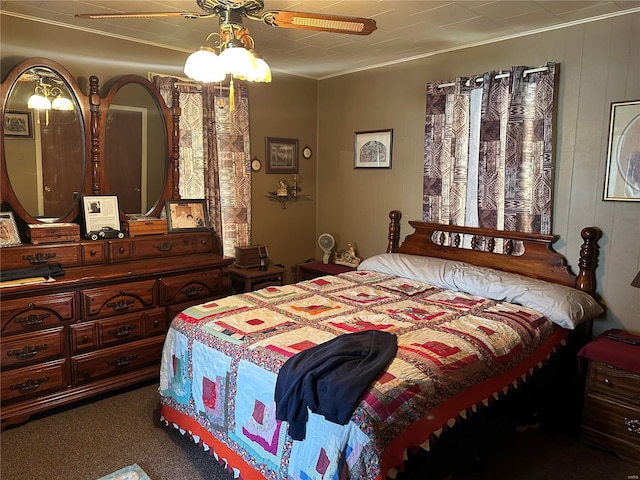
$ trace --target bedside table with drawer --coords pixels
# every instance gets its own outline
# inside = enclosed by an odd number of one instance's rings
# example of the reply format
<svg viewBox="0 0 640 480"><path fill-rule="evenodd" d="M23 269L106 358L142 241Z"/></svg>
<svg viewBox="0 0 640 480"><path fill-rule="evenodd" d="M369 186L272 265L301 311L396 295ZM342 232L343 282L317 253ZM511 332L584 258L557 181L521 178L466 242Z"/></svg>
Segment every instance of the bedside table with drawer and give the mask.
<svg viewBox="0 0 640 480"><path fill-rule="evenodd" d="M582 426L583 442L613 452L623 459L640 465L640 345L633 345L613 340L607 337L605 332L588 344L578 354L588 360L588 365ZM615 331L621 334L633 338L630 333Z"/></svg>
<svg viewBox="0 0 640 480"><path fill-rule="evenodd" d="M269 265L267 270L260 270L257 268L241 268L235 265L233 265L228 268L229 271L232 289L236 293L244 293L275 285L284 285L284 278L285 268L275 265Z"/></svg>

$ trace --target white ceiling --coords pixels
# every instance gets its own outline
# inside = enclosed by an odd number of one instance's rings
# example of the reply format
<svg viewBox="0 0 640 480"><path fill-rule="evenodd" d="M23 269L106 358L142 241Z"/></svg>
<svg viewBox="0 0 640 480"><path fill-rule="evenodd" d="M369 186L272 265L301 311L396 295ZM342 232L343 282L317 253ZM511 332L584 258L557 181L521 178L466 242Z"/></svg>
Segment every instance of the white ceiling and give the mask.
<svg viewBox="0 0 640 480"><path fill-rule="evenodd" d="M640 0L605 0L597 1L577 0L559 1L537 0L471 0L457 1L437 0L413 1L391 0L305 0L265 0L265 10L289 10L375 18L378 29L368 36L348 35L268 27L261 22L246 19L245 23L254 38L257 50L274 70L311 78L320 79L451 50L612 16L640 11ZM15 1L1 0L2 15L13 15L163 46L185 52L185 56L202 45L210 32L218 30L218 19L189 19L179 18L90 20L74 18L75 13L186 11L203 13L194 0L41 0Z"/></svg>

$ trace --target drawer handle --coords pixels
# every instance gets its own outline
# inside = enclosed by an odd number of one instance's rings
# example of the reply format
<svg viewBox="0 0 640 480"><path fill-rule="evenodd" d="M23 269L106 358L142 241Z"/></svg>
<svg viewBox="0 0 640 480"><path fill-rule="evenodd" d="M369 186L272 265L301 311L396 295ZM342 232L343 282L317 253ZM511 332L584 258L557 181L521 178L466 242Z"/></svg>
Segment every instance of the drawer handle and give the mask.
<svg viewBox="0 0 640 480"><path fill-rule="evenodd" d="M114 366L117 368L124 367L130 364L133 360L137 359L138 355L136 354L131 354L133 355L122 356L117 359L113 359L108 361L107 364L110 366Z"/></svg>
<svg viewBox="0 0 640 480"><path fill-rule="evenodd" d="M38 264L42 264L47 263L49 259L56 257L56 253L44 253L40 252L33 255L23 255L21 259L26 260L33 265Z"/></svg>
<svg viewBox="0 0 640 480"><path fill-rule="evenodd" d="M625 417L624 422L626 427L629 432L634 433L640 435L640 420L636 419L630 419Z"/></svg>
<svg viewBox="0 0 640 480"><path fill-rule="evenodd" d="M188 297L192 297L197 295L201 292L203 287L201 286L191 286L191 287L181 290L181 293Z"/></svg>
<svg viewBox="0 0 640 480"><path fill-rule="evenodd" d="M83 335L81 339L81 344L85 344L88 343L89 339L89 336L87 335Z"/></svg>
<svg viewBox="0 0 640 480"><path fill-rule="evenodd" d="M159 321L157 320L156 319L153 323L154 328L157 328L159 325Z"/></svg>
<svg viewBox="0 0 640 480"><path fill-rule="evenodd" d="M27 327L41 324L47 318L52 314L49 313L44 313L40 314L31 314L27 316L23 317L15 317L14 322L19 324L23 327Z"/></svg>
<svg viewBox="0 0 640 480"><path fill-rule="evenodd" d="M89 254L91 257L95 257L97 255L97 251L95 250L91 250L89 253Z"/></svg>
<svg viewBox="0 0 640 480"><path fill-rule="evenodd" d="M43 383L47 382L49 379L49 377L43 377L36 379L29 379L23 383L14 384L10 385L10 390L17 390L21 393L23 393L36 389Z"/></svg>
<svg viewBox="0 0 640 480"><path fill-rule="evenodd" d="M107 307L108 307L115 311L124 310L128 309L129 307L135 303L135 299L122 299L115 302L113 302L107 303Z"/></svg>
<svg viewBox="0 0 640 480"><path fill-rule="evenodd" d="M39 351L44 350L48 348L48 344L40 344L35 346L27 345L20 349L16 349L8 351L7 354L10 357L15 357L19 360L25 360L33 357L38 354Z"/></svg>
<svg viewBox="0 0 640 480"><path fill-rule="evenodd" d="M120 326L116 329L112 329L108 330L108 333L116 337L121 337L128 336L136 327L135 323L131 325L122 325Z"/></svg>
<svg viewBox="0 0 640 480"><path fill-rule="evenodd" d="M160 251L163 252L171 251L173 247L178 246L176 245L178 244L165 242L166 243L159 244L155 244L154 247L155 248Z"/></svg>
<svg viewBox="0 0 640 480"><path fill-rule="evenodd" d="M608 386L611 387L613 387L613 382L607 378L606 377L603 379L603 383Z"/></svg>
<svg viewBox="0 0 640 480"><path fill-rule="evenodd" d="M120 254L124 254L126 251L124 247L120 247L118 250L118 251Z"/></svg>

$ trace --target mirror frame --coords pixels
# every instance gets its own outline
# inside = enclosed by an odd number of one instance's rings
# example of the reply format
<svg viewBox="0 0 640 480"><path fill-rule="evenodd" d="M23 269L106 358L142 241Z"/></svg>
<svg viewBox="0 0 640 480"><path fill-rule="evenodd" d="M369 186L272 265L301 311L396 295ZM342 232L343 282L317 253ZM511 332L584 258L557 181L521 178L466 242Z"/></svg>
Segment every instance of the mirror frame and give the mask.
<svg viewBox="0 0 640 480"><path fill-rule="evenodd" d="M108 91L100 103L100 120L106 120L109 109L117 93L124 87L131 84L141 85L154 99L164 119L166 140L166 167L164 184L160 196L150 210L140 213L147 216L158 217L165 205L165 200L179 198L178 190L179 174L178 162L179 158L179 118L180 114L179 101L179 94L175 87L172 91L172 107L168 107L158 88L151 82L142 76L134 74L119 76L110 84ZM101 191L107 194L115 194L111 189L106 173L106 166L105 149L101 148L101 157L105 172L102 176ZM106 139L106 121L101 121L99 134L101 139ZM127 219L133 213L120 211L121 218Z"/></svg>
<svg viewBox="0 0 640 480"><path fill-rule="evenodd" d="M12 68L8 75L0 85L0 123L4 126L5 108L8 101L8 96L17 79L27 70L37 67L47 68L57 73L65 82L74 96L77 104L80 109L82 136L84 143L82 163L83 177L79 187L79 193L90 191L92 178L89 174L89 160L94 143L93 139L89 142L89 134L93 130L92 126L97 123L97 109L91 103L96 100L97 88L97 77L92 88L96 88L92 95L86 96L80 89L75 79L61 64L43 57L34 57L22 61ZM22 205L14 190L8 175L4 144L4 130L0 134L0 202L8 204L19 219L28 224L46 223L39 220L28 212ZM80 213L80 196L79 194L66 215L57 219L58 222L73 222Z"/></svg>

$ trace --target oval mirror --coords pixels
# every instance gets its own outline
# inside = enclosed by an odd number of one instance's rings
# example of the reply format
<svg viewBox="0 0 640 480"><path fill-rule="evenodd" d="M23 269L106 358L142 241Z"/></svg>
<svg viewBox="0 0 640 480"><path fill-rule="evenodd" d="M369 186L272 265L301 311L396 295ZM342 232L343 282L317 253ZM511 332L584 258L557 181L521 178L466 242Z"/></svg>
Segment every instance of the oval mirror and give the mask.
<svg viewBox="0 0 640 480"><path fill-rule="evenodd" d="M107 112L103 113L104 123L104 165L108 186L107 190L118 197L119 209L127 215L151 215L159 211L158 206L164 206L164 193L168 175L169 153L170 112L154 85L142 77L135 75L129 75L120 78L113 84L104 103Z"/></svg>
<svg viewBox="0 0 640 480"><path fill-rule="evenodd" d="M83 111L78 99L82 95L69 73L57 63L44 59L29 59L15 67L3 84L3 96L4 100L3 161L10 187L11 193L5 196L19 217L28 223L63 221L71 221L79 212L78 201L83 188L86 158L86 138Z"/></svg>

